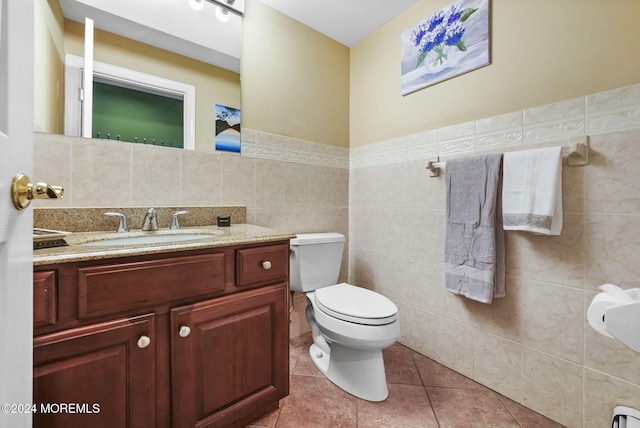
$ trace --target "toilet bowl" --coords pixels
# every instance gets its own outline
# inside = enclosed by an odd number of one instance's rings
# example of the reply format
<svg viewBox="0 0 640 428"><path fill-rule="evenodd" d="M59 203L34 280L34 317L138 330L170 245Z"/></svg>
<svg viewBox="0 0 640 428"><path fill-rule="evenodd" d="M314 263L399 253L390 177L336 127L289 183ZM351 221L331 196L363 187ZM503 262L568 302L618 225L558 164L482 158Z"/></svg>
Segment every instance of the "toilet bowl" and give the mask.
<svg viewBox="0 0 640 428"><path fill-rule="evenodd" d="M305 293L307 300L305 315L311 329L314 343L310 347L310 357L318 369L332 382L354 396L371 401L383 401L388 395L382 350L396 342L400 334L398 311L395 304L379 293L346 283L336 284L345 236L335 233L318 233L314 234L300 234L291 241L291 289Z"/></svg>

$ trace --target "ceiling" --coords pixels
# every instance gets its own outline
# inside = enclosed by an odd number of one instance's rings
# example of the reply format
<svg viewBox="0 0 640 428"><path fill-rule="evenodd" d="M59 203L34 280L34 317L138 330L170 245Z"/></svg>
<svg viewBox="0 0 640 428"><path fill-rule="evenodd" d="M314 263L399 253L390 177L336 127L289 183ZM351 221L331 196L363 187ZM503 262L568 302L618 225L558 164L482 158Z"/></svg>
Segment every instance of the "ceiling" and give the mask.
<svg viewBox="0 0 640 428"><path fill-rule="evenodd" d="M349 47L355 44L420 0L259 0L263 3Z"/></svg>

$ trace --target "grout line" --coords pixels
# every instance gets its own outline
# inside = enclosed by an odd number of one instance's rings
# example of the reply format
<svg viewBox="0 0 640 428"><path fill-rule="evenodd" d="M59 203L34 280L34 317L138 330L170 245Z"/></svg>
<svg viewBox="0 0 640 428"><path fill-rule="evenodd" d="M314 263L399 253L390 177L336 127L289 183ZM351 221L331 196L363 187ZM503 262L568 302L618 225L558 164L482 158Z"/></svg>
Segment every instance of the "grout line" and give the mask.
<svg viewBox="0 0 640 428"><path fill-rule="evenodd" d="M414 367L416 370L420 379L422 386L426 396L429 403L430 408L435 420L439 427L441 426L439 421L438 416L435 411L431 398L428 392L422 376L415 360L414 353L418 353L407 346L406 348L410 350L409 354Z"/></svg>
<svg viewBox="0 0 640 428"><path fill-rule="evenodd" d="M500 401L509 413L513 417L516 422L521 427L523 427L522 423L519 420L516 416L511 409L503 399L502 394L498 393L496 393L497 396Z"/></svg>

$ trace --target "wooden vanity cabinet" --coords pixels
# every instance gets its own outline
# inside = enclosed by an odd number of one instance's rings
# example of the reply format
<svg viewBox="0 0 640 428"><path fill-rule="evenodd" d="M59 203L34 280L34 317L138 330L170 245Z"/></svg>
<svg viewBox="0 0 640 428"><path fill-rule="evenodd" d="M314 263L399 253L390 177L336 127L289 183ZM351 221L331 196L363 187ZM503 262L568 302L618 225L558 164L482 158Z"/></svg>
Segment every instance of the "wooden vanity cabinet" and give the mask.
<svg viewBox="0 0 640 428"><path fill-rule="evenodd" d="M278 401L288 394L289 372L288 274L289 270L288 240L268 243L155 255L43 266L37 266L34 275L34 290L39 289L41 297L34 302L40 309L33 314L41 320L34 327L34 404L51 411L34 413L34 427L242 427L278 405ZM77 406L70 412L60 405Z"/></svg>

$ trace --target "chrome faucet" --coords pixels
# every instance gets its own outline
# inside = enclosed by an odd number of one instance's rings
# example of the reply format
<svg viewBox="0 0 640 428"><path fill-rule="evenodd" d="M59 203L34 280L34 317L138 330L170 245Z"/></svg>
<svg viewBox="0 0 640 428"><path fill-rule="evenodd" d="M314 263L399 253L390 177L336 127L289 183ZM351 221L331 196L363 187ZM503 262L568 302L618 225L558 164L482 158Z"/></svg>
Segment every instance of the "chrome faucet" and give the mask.
<svg viewBox="0 0 640 428"><path fill-rule="evenodd" d="M150 208L144 218L142 226L142 230L145 231L154 231L158 230L158 225L156 211L154 208Z"/></svg>
<svg viewBox="0 0 640 428"><path fill-rule="evenodd" d="M172 217L172 221L170 227L171 230L178 230L180 229L180 225L178 220L178 216L186 214L190 212L185 210L186 211L178 211L174 213Z"/></svg>
<svg viewBox="0 0 640 428"><path fill-rule="evenodd" d="M105 216L109 216L118 217L119 219L119 224L117 230L118 233L126 232L130 231L129 230L127 223L126 216L123 214L116 212L108 212L104 213Z"/></svg>

